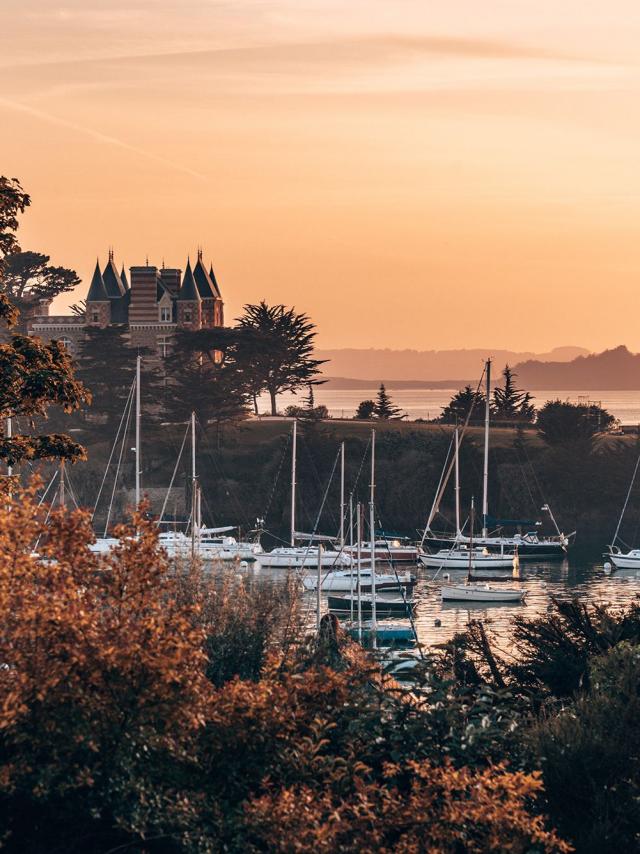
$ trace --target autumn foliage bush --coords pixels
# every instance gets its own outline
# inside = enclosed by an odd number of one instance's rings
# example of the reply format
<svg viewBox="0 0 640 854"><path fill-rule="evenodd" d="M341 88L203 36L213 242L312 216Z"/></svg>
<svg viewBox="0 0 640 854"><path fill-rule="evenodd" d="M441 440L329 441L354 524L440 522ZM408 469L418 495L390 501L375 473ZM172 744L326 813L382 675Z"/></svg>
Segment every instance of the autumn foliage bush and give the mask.
<svg viewBox="0 0 640 854"><path fill-rule="evenodd" d="M458 727L447 726L447 685L433 683L420 701L406 695L356 646L329 631L321 642L286 633L294 603L281 604L280 620L270 623L266 614L252 623L247 603L259 594L233 580L212 592L203 579L172 570L157 545L155 525L140 515L117 531L121 545L106 557L90 553L91 524L87 514L54 512L47 523L31 489L4 500L0 508L0 838L6 850L25 852L358 851L567 851L569 847L547 828L538 808L540 777L510 767L497 759L499 734L500 698L472 697ZM249 657L233 653L233 639L252 648ZM237 628L245 617L255 636Z"/></svg>

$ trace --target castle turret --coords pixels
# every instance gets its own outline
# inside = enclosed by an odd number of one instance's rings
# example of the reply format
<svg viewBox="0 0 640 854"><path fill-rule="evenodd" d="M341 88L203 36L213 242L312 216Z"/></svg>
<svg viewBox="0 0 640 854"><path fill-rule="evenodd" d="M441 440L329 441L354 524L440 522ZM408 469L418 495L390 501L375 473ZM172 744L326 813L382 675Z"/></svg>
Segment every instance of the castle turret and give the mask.
<svg viewBox="0 0 640 854"><path fill-rule="evenodd" d="M120 279L124 288L125 292L129 290L129 285L125 270L124 264L123 264L120 275Z"/></svg>
<svg viewBox="0 0 640 854"><path fill-rule="evenodd" d="M86 321L89 326L104 328L109 325L111 318L111 304L100 269L98 258L95 269L86 299Z"/></svg>
<svg viewBox="0 0 640 854"><path fill-rule="evenodd" d="M210 278L203 263L202 256L202 252L198 250L198 255L197 262L193 271L194 278L202 301L202 321L204 326L211 327L215 325L215 301L216 297L213 283Z"/></svg>
<svg viewBox="0 0 640 854"><path fill-rule="evenodd" d="M210 266L209 277L212 284L216 300L215 301L213 323L214 326L224 326L224 303L222 299L221 293L213 268L212 263Z"/></svg>
<svg viewBox="0 0 640 854"><path fill-rule="evenodd" d="M188 261L183 278L182 285L177 296L177 325L194 330L202 327L202 302L189 260Z"/></svg>
<svg viewBox="0 0 640 854"><path fill-rule="evenodd" d="M126 288L123 283L115 265L112 251L110 249L107 266L105 268L102 275L107 295L110 299L118 299L125 294Z"/></svg>

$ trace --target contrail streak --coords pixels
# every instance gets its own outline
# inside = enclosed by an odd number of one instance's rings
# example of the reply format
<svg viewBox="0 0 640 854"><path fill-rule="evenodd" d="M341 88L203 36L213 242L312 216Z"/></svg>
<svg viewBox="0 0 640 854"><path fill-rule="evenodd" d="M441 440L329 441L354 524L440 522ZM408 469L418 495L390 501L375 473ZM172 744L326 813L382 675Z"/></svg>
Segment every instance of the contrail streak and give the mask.
<svg viewBox="0 0 640 854"><path fill-rule="evenodd" d="M152 161L200 180L207 180L205 175L180 164L169 160L161 156L129 144L117 138L67 120L27 105L0 97L0 107L26 114L45 122L59 126L90 137L99 142L113 146L137 155L147 160Z"/></svg>

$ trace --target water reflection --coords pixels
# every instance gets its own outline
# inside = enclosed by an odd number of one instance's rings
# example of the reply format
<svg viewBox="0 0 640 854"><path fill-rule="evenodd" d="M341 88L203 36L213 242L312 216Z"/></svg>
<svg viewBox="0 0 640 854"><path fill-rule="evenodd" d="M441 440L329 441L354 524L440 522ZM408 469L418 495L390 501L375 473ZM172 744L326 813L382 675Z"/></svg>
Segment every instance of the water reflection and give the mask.
<svg viewBox="0 0 640 854"><path fill-rule="evenodd" d="M500 637L509 638L513 616L518 615L534 618L542 616L552 607L552 599L577 599L587 602L623 607L640 595L640 570L619 570L608 575L604 572L602 558L597 555L589 557L576 554L562 562L552 562L540 564L521 563L520 579L512 583L521 584L528 590L524 604L500 603L441 602L439 592L443 574L431 570L416 568L418 579L415 591L417 602L414 619L420 643L430 648L445 642L458 632L464 631L470 620L484 620ZM259 561L245 571L261 578L277 581L286 577L286 571L260 567ZM311 626L316 618L316 592L302 595ZM452 580L464 579L465 571L448 571ZM327 611L327 595L321 594L321 612ZM505 576L511 580L511 575L507 572Z"/></svg>

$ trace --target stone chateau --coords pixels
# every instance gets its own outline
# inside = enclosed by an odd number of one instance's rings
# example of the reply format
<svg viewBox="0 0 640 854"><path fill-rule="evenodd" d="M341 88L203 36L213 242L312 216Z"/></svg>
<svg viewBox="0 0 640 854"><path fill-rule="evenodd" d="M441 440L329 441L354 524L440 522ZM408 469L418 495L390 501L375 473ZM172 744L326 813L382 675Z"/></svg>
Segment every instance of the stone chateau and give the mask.
<svg viewBox="0 0 640 854"><path fill-rule="evenodd" d="M127 330L131 347L142 346L148 348L160 357L167 356L176 329L194 330L224 326L223 300L212 266L207 271L200 250L194 265L188 259L184 273L179 269L148 265L129 267L130 285L123 266L119 273L111 250L106 265L102 271L98 260L87 294L85 315L49 316L49 305L45 301L39 304L38 313L30 319L29 332L46 340L56 339L64 343L71 353L76 353L88 327L104 328L110 325L123 325Z"/></svg>

